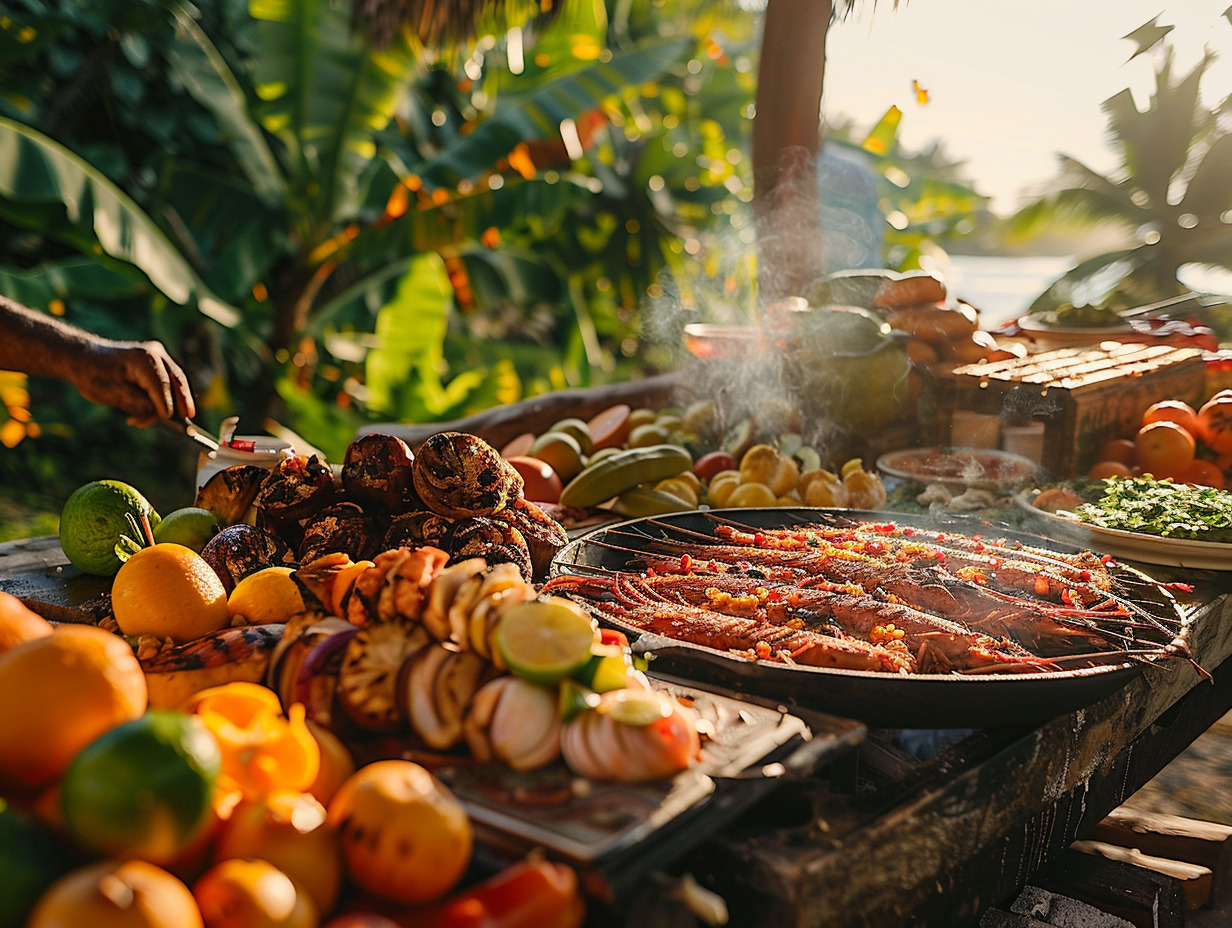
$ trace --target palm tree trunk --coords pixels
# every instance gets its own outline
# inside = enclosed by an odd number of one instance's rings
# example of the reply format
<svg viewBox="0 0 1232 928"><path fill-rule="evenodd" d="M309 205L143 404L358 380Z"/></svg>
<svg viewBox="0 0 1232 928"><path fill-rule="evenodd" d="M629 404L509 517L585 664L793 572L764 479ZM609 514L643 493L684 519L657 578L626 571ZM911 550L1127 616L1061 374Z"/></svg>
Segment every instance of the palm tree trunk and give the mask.
<svg viewBox="0 0 1232 928"><path fill-rule="evenodd" d="M822 139L820 111L825 61L825 43L833 6L831 0L768 0L764 20L752 141L754 188L754 211L759 243L758 288L762 305L782 297L803 294L821 272L821 235L817 161Z"/></svg>

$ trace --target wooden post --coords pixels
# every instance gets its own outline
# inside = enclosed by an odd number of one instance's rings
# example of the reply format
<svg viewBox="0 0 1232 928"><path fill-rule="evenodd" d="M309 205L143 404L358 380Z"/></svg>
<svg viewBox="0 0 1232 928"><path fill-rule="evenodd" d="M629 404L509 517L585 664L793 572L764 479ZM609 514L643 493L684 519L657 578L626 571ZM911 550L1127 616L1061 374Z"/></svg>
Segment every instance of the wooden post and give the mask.
<svg viewBox="0 0 1232 928"><path fill-rule="evenodd" d="M759 245L758 288L762 306L786 296L801 295L821 273L821 234L817 163L822 138L820 112L825 60L825 43L832 12L832 0L768 0L764 20L752 141L754 184L754 210Z"/></svg>

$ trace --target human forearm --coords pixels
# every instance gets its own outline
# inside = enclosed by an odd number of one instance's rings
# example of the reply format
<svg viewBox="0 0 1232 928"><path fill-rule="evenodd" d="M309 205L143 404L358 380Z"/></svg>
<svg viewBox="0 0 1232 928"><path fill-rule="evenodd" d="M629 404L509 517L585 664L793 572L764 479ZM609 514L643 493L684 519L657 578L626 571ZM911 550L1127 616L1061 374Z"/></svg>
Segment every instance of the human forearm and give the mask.
<svg viewBox="0 0 1232 928"><path fill-rule="evenodd" d="M90 335L44 314L27 308L0 295L0 369L13 370L32 375L61 378L73 382L72 373L89 353Z"/></svg>
<svg viewBox="0 0 1232 928"><path fill-rule="evenodd" d="M103 338L71 326L0 296L0 369L16 370L30 375L60 378L73 385L88 400L124 411L132 424L147 425L159 419L194 416L196 408L186 376L159 341L120 341Z"/></svg>

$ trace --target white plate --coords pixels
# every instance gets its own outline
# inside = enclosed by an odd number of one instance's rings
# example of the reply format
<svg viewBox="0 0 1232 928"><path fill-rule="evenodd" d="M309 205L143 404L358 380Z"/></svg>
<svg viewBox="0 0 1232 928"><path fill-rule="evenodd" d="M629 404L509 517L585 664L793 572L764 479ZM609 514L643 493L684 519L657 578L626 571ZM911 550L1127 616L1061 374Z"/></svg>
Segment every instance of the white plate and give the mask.
<svg viewBox="0 0 1232 928"><path fill-rule="evenodd" d="M1033 500L1040 491L1036 489L1025 489L1015 496L1016 503L1038 518L1043 526L1041 534L1073 543L1094 551L1154 564L1196 569L1232 570L1232 544L1172 538L1106 528L1085 523L1074 517L1051 513L1034 507Z"/></svg>
<svg viewBox="0 0 1232 928"><path fill-rule="evenodd" d="M993 449L971 448L937 448L933 447L901 450L884 454L876 460L878 469L887 475L926 484L938 483L954 486L1003 491L1017 488L1035 476L1038 465L1030 459L1013 453Z"/></svg>
<svg viewBox="0 0 1232 928"><path fill-rule="evenodd" d="M1057 326L1041 316L1029 313L1017 321L1018 326L1025 332L1076 338L1088 341L1116 340L1117 336L1135 332L1132 325L1126 322L1103 326Z"/></svg>

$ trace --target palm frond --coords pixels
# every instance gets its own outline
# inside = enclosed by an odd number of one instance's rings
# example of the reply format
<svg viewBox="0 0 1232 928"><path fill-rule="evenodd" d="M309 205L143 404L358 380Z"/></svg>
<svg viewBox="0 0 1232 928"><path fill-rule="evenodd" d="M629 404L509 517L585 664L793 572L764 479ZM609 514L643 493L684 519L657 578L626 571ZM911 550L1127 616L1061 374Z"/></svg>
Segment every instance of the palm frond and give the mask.
<svg viewBox="0 0 1232 928"><path fill-rule="evenodd" d="M493 34L505 31L514 24L554 16L560 7L558 3L541 4L532 0L353 0L352 25L374 48L386 48L405 29L425 48L436 50L462 44L485 32Z"/></svg>

